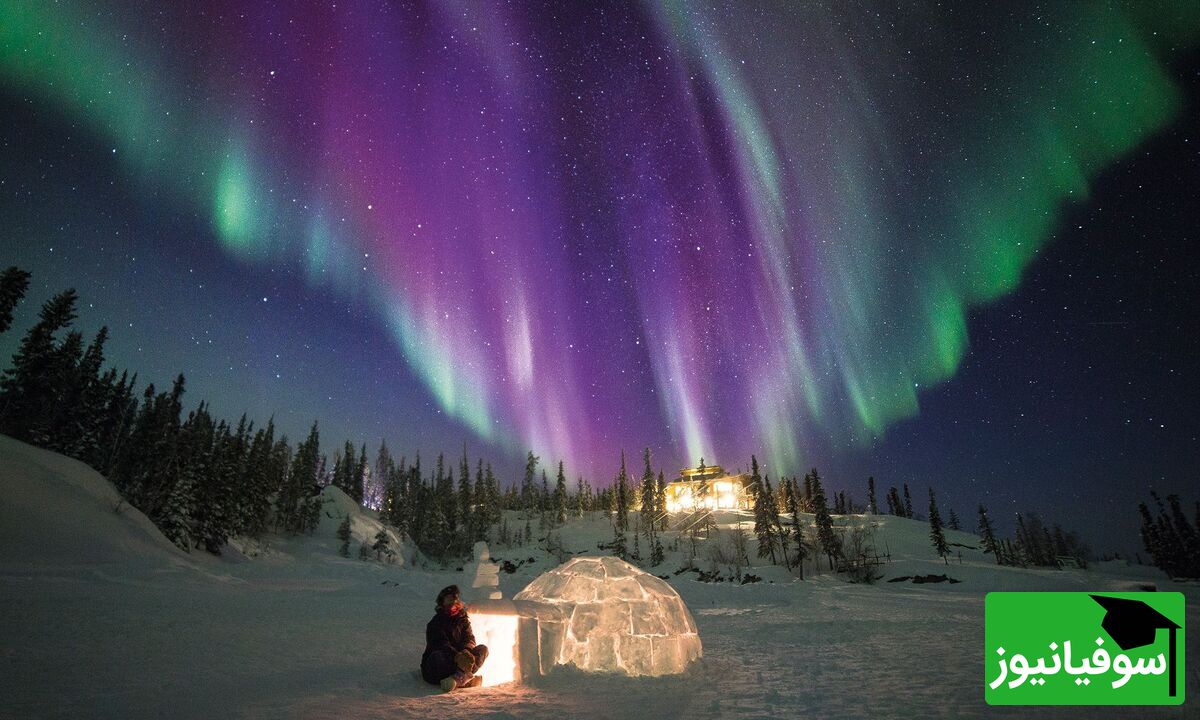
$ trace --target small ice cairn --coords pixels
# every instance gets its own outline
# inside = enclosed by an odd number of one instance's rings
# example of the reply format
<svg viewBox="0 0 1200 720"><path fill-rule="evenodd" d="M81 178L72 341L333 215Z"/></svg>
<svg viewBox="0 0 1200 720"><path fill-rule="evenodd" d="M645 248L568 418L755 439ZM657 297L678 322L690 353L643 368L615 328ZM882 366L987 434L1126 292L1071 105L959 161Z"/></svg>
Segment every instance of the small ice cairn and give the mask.
<svg viewBox="0 0 1200 720"><path fill-rule="evenodd" d="M499 567L491 561L489 549L487 543L483 541L475 542L473 553L473 561L463 568L468 577L472 578L470 595L472 600L499 600L503 597L499 587Z"/></svg>

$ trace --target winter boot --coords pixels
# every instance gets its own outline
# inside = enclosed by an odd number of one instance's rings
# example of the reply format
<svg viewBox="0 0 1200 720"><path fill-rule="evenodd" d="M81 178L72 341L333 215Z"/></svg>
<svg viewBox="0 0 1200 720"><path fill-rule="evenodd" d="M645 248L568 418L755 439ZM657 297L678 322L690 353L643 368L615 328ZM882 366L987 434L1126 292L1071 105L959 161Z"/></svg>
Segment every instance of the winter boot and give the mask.
<svg viewBox="0 0 1200 720"><path fill-rule="evenodd" d="M479 687L482 683L482 677L478 675L474 675L464 684L460 687L466 688L470 688Z"/></svg>
<svg viewBox="0 0 1200 720"><path fill-rule="evenodd" d="M440 687L443 692L452 692L457 686L457 682L455 676L449 676L440 681Z"/></svg>

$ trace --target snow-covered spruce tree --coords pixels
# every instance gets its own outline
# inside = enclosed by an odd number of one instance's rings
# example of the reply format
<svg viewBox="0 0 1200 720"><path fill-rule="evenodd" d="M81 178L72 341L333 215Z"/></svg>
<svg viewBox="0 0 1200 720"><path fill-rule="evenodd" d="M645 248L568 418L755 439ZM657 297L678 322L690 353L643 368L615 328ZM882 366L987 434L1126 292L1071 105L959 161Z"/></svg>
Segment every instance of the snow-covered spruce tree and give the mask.
<svg viewBox="0 0 1200 720"><path fill-rule="evenodd" d="M385 519L388 510L384 507L384 500L387 484L390 479L395 466L395 461L385 441L381 439L380 446L370 473L370 481L366 488L364 504L378 510L381 519Z"/></svg>
<svg viewBox="0 0 1200 720"><path fill-rule="evenodd" d="M564 469L564 464L561 460L559 461L553 498L553 504L555 516L554 521L556 527L561 527L566 523L567 513L568 493L566 483Z"/></svg>
<svg viewBox="0 0 1200 720"><path fill-rule="evenodd" d="M905 517L912 519L914 515L911 497L907 483L903 483L904 507Z"/></svg>
<svg viewBox="0 0 1200 720"><path fill-rule="evenodd" d="M658 492L656 478L651 465L651 451L647 446L643 453L644 467L640 491L640 496L642 527L647 534L648 542L652 544L651 536L654 532L658 516L657 500Z"/></svg>
<svg viewBox="0 0 1200 720"><path fill-rule="evenodd" d="M455 500L456 515L452 524L456 526L452 533L452 543L455 554L460 554L468 550L473 540L472 526L472 509L474 502L471 491L471 486L469 466L464 452L463 462L460 462L458 488Z"/></svg>
<svg viewBox="0 0 1200 720"><path fill-rule="evenodd" d="M363 504L365 493L365 483L368 465L367 460L367 451L365 443L362 444L359 452L357 461L353 467L353 475L351 479L351 496L360 506Z"/></svg>
<svg viewBox="0 0 1200 720"><path fill-rule="evenodd" d="M82 335L76 331L69 331L56 349L47 372L49 394L39 413L32 418L28 424L28 442L41 447L61 451L59 445L56 441L65 423L66 403L73 401L73 391L79 384L78 373L83 354Z"/></svg>
<svg viewBox="0 0 1200 720"><path fill-rule="evenodd" d="M276 499L275 512L276 529L292 534L308 531L309 506L316 489L319 460L319 437L318 424L314 422L306 439L297 446L288 474L281 486Z"/></svg>
<svg viewBox="0 0 1200 720"><path fill-rule="evenodd" d="M982 503L978 508L979 525L978 530L983 542L983 549L985 553L991 553L994 559L997 564L1002 564L1002 556L1001 549L998 543L989 517L986 509Z"/></svg>
<svg viewBox="0 0 1200 720"><path fill-rule="evenodd" d="M867 512L871 514L878 514L878 510L876 502L875 485L875 481L873 476L869 476L867 481L868 491L868 499Z"/></svg>
<svg viewBox="0 0 1200 720"><path fill-rule="evenodd" d="M6 331L11 327L14 309L24 296L28 288L30 276L29 272L14 266L9 266L0 276L0 334Z"/></svg>
<svg viewBox="0 0 1200 720"><path fill-rule="evenodd" d="M255 538L264 530L269 509L269 480L271 456L274 440L273 418L268 421L266 428L261 428L254 432L247 451L244 473L236 488L238 513L237 524L237 533Z"/></svg>
<svg viewBox="0 0 1200 720"><path fill-rule="evenodd" d="M201 404L189 417L181 428L178 446L178 459L172 468L174 475L166 502L156 523L166 537L185 551L204 546L200 536L205 515L200 503L199 491L212 472L212 447L214 428L205 404Z"/></svg>
<svg viewBox="0 0 1200 720"><path fill-rule="evenodd" d="M501 510L522 510L519 491L515 482L505 488L501 496Z"/></svg>
<svg viewBox="0 0 1200 720"><path fill-rule="evenodd" d="M287 436L283 435L275 441L270 453L267 465L267 471L264 477L262 490L264 502L267 507L263 522L264 531L270 522L274 499L287 482L293 460L293 448Z"/></svg>
<svg viewBox="0 0 1200 720"><path fill-rule="evenodd" d="M445 529L440 541L442 545L440 557L445 558L458 554L461 550L461 537L457 531L456 523L459 516L457 493L455 489L454 470L452 467L447 469L444 482L438 486L437 504L441 509L445 522Z"/></svg>
<svg viewBox="0 0 1200 720"><path fill-rule="evenodd" d="M401 504L397 511L399 515L395 524L398 527L403 526L406 534L416 542L420 535L419 530L424 521L424 508L421 504L424 496L420 454L415 455L413 464L408 467L401 482L402 491L400 495L403 499Z"/></svg>
<svg viewBox="0 0 1200 720"><path fill-rule="evenodd" d="M408 533L407 513L404 505L407 500L405 489L407 478L407 471L393 462L388 468L387 474L383 484L380 512L381 519L385 519L387 524L395 528L400 537L405 537Z"/></svg>
<svg viewBox="0 0 1200 720"><path fill-rule="evenodd" d="M544 467L541 472L541 483L540 488L537 493L537 510L540 515L544 516L550 509L551 500L547 474Z"/></svg>
<svg viewBox="0 0 1200 720"><path fill-rule="evenodd" d="M948 558L949 548L943 532L943 525L936 502L934 490L930 486L929 491L929 516L928 520L930 527L930 536L933 547L939 556L948 564Z"/></svg>
<svg viewBox="0 0 1200 720"><path fill-rule="evenodd" d="M194 515L193 542L197 549L203 549L217 555L229 537L232 511L231 477L236 471L236 462L231 434L225 420L220 420L200 451L208 456L206 471L198 477ZM202 421L211 426L213 421L205 408Z"/></svg>
<svg viewBox="0 0 1200 720"><path fill-rule="evenodd" d="M381 527L374 537L374 541L371 548L375 553L377 560L382 561L391 555L390 540L386 528Z"/></svg>
<svg viewBox="0 0 1200 720"><path fill-rule="evenodd" d="M1140 503L1138 508L1142 521L1141 534L1144 547L1151 556L1152 562L1169 576L1175 578L1200 578L1200 526L1200 507L1197 513L1196 526L1186 518L1178 495L1168 495L1167 500L1168 510L1156 492L1150 494L1159 513L1154 517L1145 503Z"/></svg>
<svg viewBox="0 0 1200 720"><path fill-rule="evenodd" d="M803 580L803 564L808 554L808 550L801 523L800 516L798 490L796 481L793 477L787 484L787 510L791 517L791 523L790 528L792 539L796 546L795 566L800 569L800 579Z"/></svg>
<svg viewBox="0 0 1200 720"><path fill-rule="evenodd" d="M456 507L457 511L456 520L459 529L460 547L467 549L474 539L473 520L475 500L472 488L470 469L466 443L464 442L462 455L460 459L458 494L456 500Z"/></svg>
<svg viewBox="0 0 1200 720"><path fill-rule="evenodd" d="M444 561L453 553L451 536L452 530L441 506L435 503L430 515L429 523L424 526L424 532L420 545L421 549L428 555Z"/></svg>
<svg viewBox="0 0 1200 720"><path fill-rule="evenodd" d="M755 520L754 531L758 546L757 554L760 559L770 557L772 564L777 564L777 551L779 547L779 543L775 533L775 524L772 519L770 507L773 503L773 499L767 490L759 473L759 468L756 457L752 455L751 468L751 484L753 496L753 508Z"/></svg>
<svg viewBox="0 0 1200 720"><path fill-rule="evenodd" d="M435 471L433 494L434 502L441 514L445 527L439 540L433 542L447 542L454 529L454 523L457 516L457 500L455 492L453 467L446 469L443 456L439 453ZM443 547L439 557L443 557L451 549Z"/></svg>
<svg viewBox="0 0 1200 720"><path fill-rule="evenodd" d="M1031 547L1032 541L1030 540L1028 531L1023 517L1021 513L1017 511L1016 516L1016 532L1013 544L1013 554L1016 559L1016 563L1025 566L1036 563L1034 559L1035 549Z"/></svg>
<svg viewBox="0 0 1200 720"><path fill-rule="evenodd" d="M657 567L665 560L665 553L659 537L656 532L653 536L649 565L652 567Z"/></svg>
<svg viewBox="0 0 1200 720"><path fill-rule="evenodd" d="M195 505L194 489L195 487L190 469L185 468L169 495L158 527L165 537L178 547L190 553L192 546L191 528L193 524L192 511Z"/></svg>
<svg viewBox="0 0 1200 720"><path fill-rule="evenodd" d="M1031 513L1027 517L1018 512L1017 521L1018 544L1024 555L1027 563L1037 566L1045 566L1053 564L1051 549L1047 547L1046 536L1043 523L1037 513Z"/></svg>
<svg viewBox="0 0 1200 720"><path fill-rule="evenodd" d="M834 530L826 496L817 469L813 468L810 472L812 490L813 494L812 502L814 510L818 542L826 556L831 570L835 567L835 560L840 554L840 540Z"/></svg>
<svg viewBox="0 0 1200 720"><path fill-rule="evenodd" d="M584 494L583 480L582 476L578 476L576 491L572 500L572 508L574 516L578 518L582 518L586 508L586 502Z"/></svg>
<svg viewBox="0 0 1200 720"><path fill-rule="evenodd" d="M774 506L775 508L777 517L780 510L786 507L787 500L785 483L787 477L781 475L778 484L773 491ZM764 475L767 481L766 484L770 487L769 476Z"/></svg>
<svg viewBox="0 0 1200 720"><path fill-rule="evenodd" d="M56 379L55 403L46 432L45 447L83 461L97 450L99 428L107 393L101 374L104 357L103 348L108 336L107 327L102 327L76 363L73 358L74 350L67 349Z"/></svg>
<svg viewBox="0 0 1200 720"><path fill-rule="evenodd" d="M618 532L623 534L628 528L628 518L629 502L628 481L624 453L622 449L620 467L614 488L615 492L615 509L614 524Z"/></svg>
<svg viewBox="0 0 1200 720"><path fill-rule="evenodd" d="M472 493L474 505L470 514L470 521L471 537L473 541L487 540L491 525L489 515L492 499L490 495L487 480L484 474L483 461L481 457L477 461L474 489Z"/></svg>
<svg viewBox="0 0 1200 720"><path fill-rule="evenodd" d="M248 452L253 425L243 413L236 428L229 432L228 425L216 449L217 457L215 468L219 474L214 480L214 488L221 510L218 520L212 527L212 531L205 539L206 548L217 555L230 537L242 533L243 529L241 519L244 513L241 505L243 498L241 487L246 484Z"/></svg>
<svg viewBox="0 0 1200 720"><path fill-rule="evenodd" d="M82 458L84 462L111 479L113 465L118 458L130 433L133 419L137 414L138 403L133 390L136 378L130 378L127 371L123 371L118 378L115 369L111 369L103 376L104 392L103 408L97 423L97 447L89 457Z"/></svg>
<svg viewBox="0 0 1200 720"><path fill-rule="evenodd" d="M669 517L667 512L666 491L666 486L663 471L660 470L657 477L656 484L656 490L655 509L659 522L658 530L666 530L668 527Z"/></svg>
<svg viewBox="0 0 1200 720"><path fill-rule="evenodd" d="M334 452L334 470L331 484L335 487L350 495L350 482L353 472L351 466L353 459L353 447L350 440L346 440L342 448Z"/></svg>
<svg viewBox="0 0 1200 720"><path fill-rule="evenodd" d="M485 483L488 490L487 511L487 523L489 526L498 522L502 519L503 515L502 498L498 481L495 476L490 462L485 465Z"/></svg>
<svg viewBox="0 0 1200 720"><path fill-rule="evenodd" d="M614 532L614 536L611 545L613 555L624 560L628 558L627 540L625 530L623 529L614 522L613 526Z"/></svg>
<svg viewBox="0 0 1200 720"><path fill-rule="evenodd" d="M359 545L358 560L366 561L370 559L371 553L369 548L366 543L360 543Z"/></svg>
<svg viewBox="0 0 1200 720"><path fill-rule="evenodd" d="M763 480L767 495L770 499L768 509L774 532L780 547L780 556L785 567L790 571L791 567L789 554L790 550L788 538L783 528L780 516L778 496L774 491L768 475Z"/></svg>
<svg viewBox="0 0 1200 720"><path fill-rule="evenodd" d="M406 495L407 499L407 520L409 537L424 553L427 539L427 528L430 522L433 508L432 493L420 475L419 463L409 468L409 475Z"/></svg>
<svg viewBox="0 0 1200 720"><path fill-rule="evenodd" d="M523 512L523 516L526 520L531 517L536 504L536 492L534 485L539 458L530 450L527 455L526 465L520 489L520 508Z"/></svg>
<svg viewBox="0 0 1200 720"><path fill-rule="evenodd" d="M176 379L169 393L156 393L153 385L147 386L129 438L123 445L109 478L130 504L139 509L156 523L161 519L161 512L174 482L177 457L184 378L181 374Z"/></svg>
<svg viewBox="0 0 1200 720"><path fill-rule="evenodd" d="M337 538L340 540L339 551L340 556L348 558L350 555L351 519L348 513L337 528Z"/></svg>
<svg viewBox="0 0 1200 720"><path fill-rule="evenodd" d="M167 501L156 524L168 539L189 553L193 547L201 547L197 525L203 521L203 511L200 507L199 491L212 471L212 446L214 434L214 426L205 404L201 403L199 407L190 413L180 430L177 446L178 457L172 468L173 475Z"/></svg>
<svg viewBox="0 0 1200 720"><path fill-rule="evenodd" d="M951 529L957 531L961 531L961 523L954 509L955 508L950 508L948 517L947 526Z"/></svg>
<svg viewBox="0 0 1200 720"><path fill-rule="evenodd" d="M60 293L44 303L39 313L39 320L25 335L9 366L0 377L0 432L23 441L31 441L43 433L55 406L56 394L55 381L72 349L55 344L58 331L68 328L75 318L76 293L72 288Z"/></svg>

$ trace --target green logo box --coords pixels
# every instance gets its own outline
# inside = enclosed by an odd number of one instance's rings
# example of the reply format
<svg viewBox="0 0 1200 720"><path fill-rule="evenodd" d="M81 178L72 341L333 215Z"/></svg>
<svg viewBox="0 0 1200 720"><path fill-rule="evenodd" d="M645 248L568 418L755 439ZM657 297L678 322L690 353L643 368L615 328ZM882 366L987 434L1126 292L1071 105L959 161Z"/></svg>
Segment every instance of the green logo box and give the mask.
<svg viewBox="0 0 1200 720"><path fill-rule="evenodd" d="M1177 705L1184 702L1185 599L1181 592L990 592L985 601L984 694L989 705Z"/></svg>

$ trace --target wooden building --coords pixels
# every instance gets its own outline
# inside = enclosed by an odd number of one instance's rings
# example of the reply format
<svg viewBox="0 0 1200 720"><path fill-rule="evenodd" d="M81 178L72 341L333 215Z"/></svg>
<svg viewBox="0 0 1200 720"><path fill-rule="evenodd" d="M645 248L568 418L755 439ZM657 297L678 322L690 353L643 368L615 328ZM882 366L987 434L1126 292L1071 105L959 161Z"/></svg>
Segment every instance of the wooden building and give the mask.
<svg viewBox="0 0 1200 720"><path fill-rule="evenodd" d="M679 478L667 484L665 490L667 510L672 513L685 512L692 512L706 507L711 510L726 509L751 509L752 499L749 492L750 476L744 473L731 475L718 465L681 469Z"/></svg>

